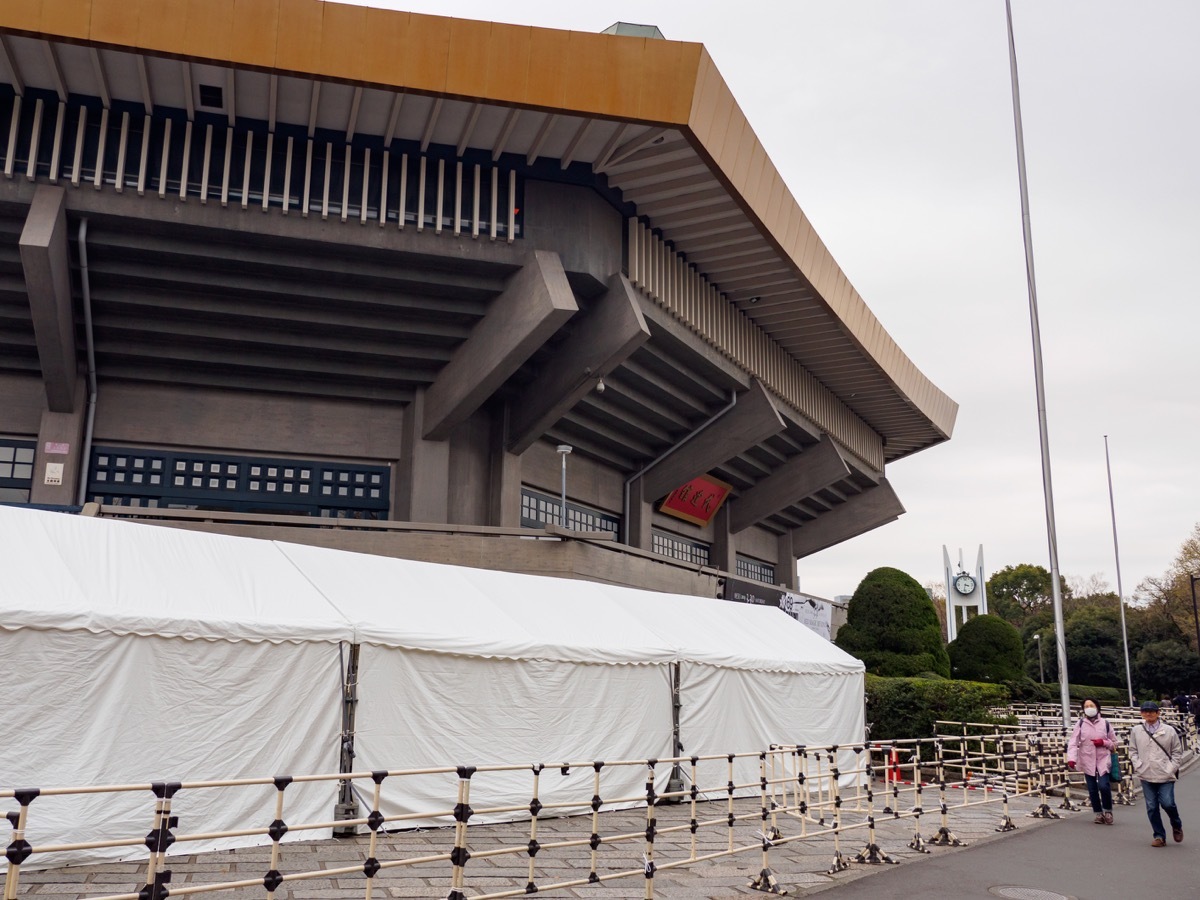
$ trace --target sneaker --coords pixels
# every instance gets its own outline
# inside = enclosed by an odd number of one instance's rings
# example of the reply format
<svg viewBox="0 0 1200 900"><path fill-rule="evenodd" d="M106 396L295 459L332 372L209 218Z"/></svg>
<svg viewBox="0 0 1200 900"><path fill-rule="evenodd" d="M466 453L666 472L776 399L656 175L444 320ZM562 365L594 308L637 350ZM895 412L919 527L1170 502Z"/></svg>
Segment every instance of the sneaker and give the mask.
<svg viewBox="0 0 1200 900"><path fill-rule="evenodd" d="M1094 824L1105 824L1105 818L1103 814L1097 814L1094 819Z"/></svg>
<svg viewBox="0 0 1200 900"><path fill-rule="evenodd" d="M1106 811L1103 816L1105 824L1110 826L1114 824L1113 812L1109 811Z"/></svg>
<svg viewBox="0 0 1200 900"><path fill-rule="evenodd" d="M1156 837L1152 840L1151 846L1156 848L1165 847L1166 843L1165 838L1161 837Z"/></svg>
<svg viewBox="0 0 1200 900"><path fill-rule="evenodd" d="M1179 828L1173 828L1173 835L1174 841L1178 843L1183 841L1183 832L1181 827Z"/></svg>

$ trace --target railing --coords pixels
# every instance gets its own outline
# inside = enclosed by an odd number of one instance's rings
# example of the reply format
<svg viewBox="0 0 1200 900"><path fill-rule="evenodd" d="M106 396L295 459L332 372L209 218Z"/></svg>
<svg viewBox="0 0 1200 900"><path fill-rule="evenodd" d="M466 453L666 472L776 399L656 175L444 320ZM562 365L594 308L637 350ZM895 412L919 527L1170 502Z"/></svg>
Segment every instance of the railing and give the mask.
<svg viewBox="0 0 1200 900"><path fill-rule="evenodd" d="M1058 818L1049 806L1049 793L1064 784L1061 738L999 729L989 733L829 746L775 745L758 752L657 759L570 762L563 764L461 766L213 781L174 782L0 791L0 800L16 800L3 898L16 900L22 867L36 866L44 855L116 849L144 861L144 887L137 891L98 896L96 900L164 900L168 897L262 887L270 900L284 882L360 876L364 900L371 900L381 871L419 869L428 882L443 881L448 900L466 900L471 860L517 858L527 861L527 882L471 894L472 900L495 900L628 878L643 881L645 898L654 898L656 873L743 853L761 853L761 867L749 887L769 894L780 892L769 854L792 843L833 836L829 875L857 864L895 863L876 841L877 816L913 820L911 849L926 854L931 846L961 846L949 823L951 810L998 804L997 832L1014 829L1008 801L1023 796L1037 799L1036 817ZM146 794L147 836L116 835L72 843L30 842L27 837L41 798L114 794ZM233 837L271 846L262 876L223 881L208 868L172 887L168 856L192 844ZM362 859L343 866L283 872L280 845L286 835L324 836L331 828L361 827L369 831ZM236 831L206 832L179 817L179 799L215 789L257 791L265 796L261 815ZM289 788L299 783L356 783L369 813L351 821L287 822ZM389 858L380 836L433 818L445 824L445 851ZM529 803L472 807L472 797L487 796L489 777L525 771L529 776ZM439 807L389 816L380 805L419 784L427 788L431 777L443 779ZM591 769L589 796L542 802L543 777ZM574 838L541 842L539 827L548 817L585 816L591 832ZM605 795L606 775L632 767L645 770L645 792ZM483 836L472 824L479 820L520 822L528 841ZM645 828L632 830L603 813L645 805ZM928 794L936 794L937 830L928 840L920 833ZM758 759L758 780L735 782L738 760ZM864 842L856 854L843 846L857 832ZM571 870L587 874L555 881L551 874ZM674 856L655 842L672 835ZM666 792L657 791L670 771Z"/></svg>

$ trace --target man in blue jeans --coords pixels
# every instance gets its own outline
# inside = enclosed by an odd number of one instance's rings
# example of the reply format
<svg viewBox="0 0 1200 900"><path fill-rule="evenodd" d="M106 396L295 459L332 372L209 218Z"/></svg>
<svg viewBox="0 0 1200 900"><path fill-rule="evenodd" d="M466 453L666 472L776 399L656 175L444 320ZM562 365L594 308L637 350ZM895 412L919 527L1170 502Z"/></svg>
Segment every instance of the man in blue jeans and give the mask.
<svg viewBox="0 0 1200 900"><path fill-rule="evenodd" d="M1152 847L1164 847L1167 842L1160 809L1165 810L1170 821L1175 843L1183 840L1182 822L1174 799L1174 787L1178 776L1183 753L1182 741L1173 727L1159 719L1159 705L1152 701L1148 701L1141 706L1142 724L1132 727L1129 737L1129 752L1134 774L1140 779L1146 804L1148 817L1153 830Z"/></svg>

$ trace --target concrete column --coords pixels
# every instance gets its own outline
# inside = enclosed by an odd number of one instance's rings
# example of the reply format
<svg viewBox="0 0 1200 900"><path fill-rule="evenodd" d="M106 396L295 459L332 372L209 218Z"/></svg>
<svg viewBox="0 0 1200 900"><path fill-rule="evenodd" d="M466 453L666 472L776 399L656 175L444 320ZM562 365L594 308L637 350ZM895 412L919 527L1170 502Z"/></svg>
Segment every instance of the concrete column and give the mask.
<svg viewBox="0 0 1200 900"><path fill-rule="evenodd" d="M420 389L406 411L403 427L403 454L397 468L397 499L394 517L401 521L443 524L448 523L448 496L450 449L448 442L427 440L422 437L425 408L425 391Z"/></svg>
<svg viewBox="0 0 1200 900"><path fill-rule="evenodd" d="M77 501L78 482L83 461L83 438L86 404L81 402L74 412L57 412L47 409L42 412L39 428L30 501L39 504L72 505ZM77 376L78 383L73 387L77 396L86 396L86 388ZM48 471L57 484L47 484ZM61 465L61 472L56 471Z"/></svg>
<svg viewBox="0 0 1200 900"><path fill-rule="evenodd" d="M627 544L648 551L652 549L652 535L653 501L645 501L643 479L639 478L630 485L629 514L629 520L626 524Z"/></svg>
<svg viewBox="0 0 1200 900"><path fill-rule="evenodd" d="M506 445L507 424L509 409L507 404L493 411L489 462L490 470L487 524L500 527L519 527L521 515L522 460L519 454L508 452Z"/></svg>
<svg viewBox="0 0 1200 900"><path fill-rule="evenodd" d="M788 530L777 537L777 547L776 582L793 591L799 590L797 566L792 544L792 531Z"/></svg>
<svg viewBox="0 0 1200 900"><path fill-rule="evenodd" d="M724 503L718 511L712 522L712 541L710 551L710 563L713 567L736 574L736 540L730 529L730 503Z"/></svg>

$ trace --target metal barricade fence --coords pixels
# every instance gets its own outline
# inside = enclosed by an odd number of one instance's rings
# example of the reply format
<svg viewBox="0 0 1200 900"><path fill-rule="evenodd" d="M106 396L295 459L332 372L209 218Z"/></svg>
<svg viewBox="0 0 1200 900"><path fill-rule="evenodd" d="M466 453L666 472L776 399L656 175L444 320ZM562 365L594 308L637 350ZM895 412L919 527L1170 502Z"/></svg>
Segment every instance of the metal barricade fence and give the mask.
<svg viewBox="0 0 1200 900"><path fill-rule="evenodd" d="M465 900L471 882L471 860L521 858L528 866L527 884L471 894L472 900L494 900L628 878L642 879L646 900L653 898L656 873L743 853L760 853L761 865L749 887L765 893L783 893L770 861L771 852L795 842L833 836L829 874L860 864L896 862L877 844L876 826L880 818L913 820L911 850L928 853L930 847L963 845L950 828L951 811L993 804L999 806L996 831L1013 830L1009 799L1029 796L1039 801L1034 816L1058 817L1047 805L1050 792L1065 787L1062 736L997 728L985 733L942 734L932 738L821 746L778 744L754 753L542 765L482 765L208 781L0 790L0 801L15 801L17 809L7 814L13 833L6 850L5 900L17 900L22 866L41 855L104 848L146 847L144 886L139 891L101 896L96 900L146 900L249 888L264 888L269 900L284 883L335 877L361 877L364 900L371 900L380 872L402 869L442 872L448 900ZM146 837L100 836L85 842L32 845L25 837L39 797L145 792L150 830ZM254 878L171 885L170 855L202 841L231 837L258 839L271 850L264 873ZM260 819L237 831L192 833L178 814L178 798L212 788L264 789L270 798ZM287 788L297 783L347 780L366 787L371 809L364 817L347 821L288 822ZM368 829L365 858L351 865L286 872L280 867L283 836L303 832L316 835L353 826ZM454 779L455 791L440 808L387 816L380 807L386 793L405 791L405 780L432 775ZM446 824L446 852L388 859L379 836L434 817ZM472 786L498 773L529 772L529 803L472 808ZM541 780L546 770L592 769L591 796L545 803L539 799ZM472 844L472 818L528 822L528 842L484 848ZM605 796L605 774L624 767L645 768L645 794ZM545 842L538 828L548 817L576 816L591 825L589 835ZM645 804L645 829L609 832L602 812ZM657 793L655 776L677 765L689 780L683 790ZM758 780L735 782L735 762L757 760ZM672 857L656 843L664 834L685 838ZM700 783L701 773L715 766L726 772L726 782ZM555 881L564 855L581 877ZM922 834L922 817L938 814L937 831L927 840ZM846 849L844 843L861 835L861 847ZM554 854L558 867L538 864ZM673 821L659 819L670 808ZM934 796L937 810L925 808Z"/></svg>

